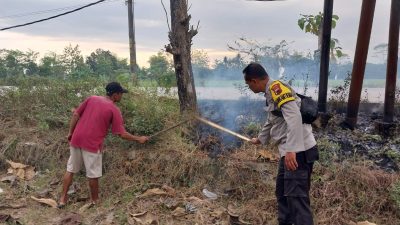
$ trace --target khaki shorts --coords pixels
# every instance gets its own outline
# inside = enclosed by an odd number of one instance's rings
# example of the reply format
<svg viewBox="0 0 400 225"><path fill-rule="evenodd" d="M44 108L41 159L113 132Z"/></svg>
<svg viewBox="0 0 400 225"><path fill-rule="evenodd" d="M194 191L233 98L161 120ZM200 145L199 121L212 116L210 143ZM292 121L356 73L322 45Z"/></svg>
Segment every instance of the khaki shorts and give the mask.
<svg viewBox="0 0 400 225"><path fill-rule="evenodd" d="M79 172L82 166L82 162L85 166L86 172L86 176L89 178L98 178L102 176L102 154L100 150L98 153L94 153L87 151L86 151L80 148L75 148L71 146L70 147L70 156L67 165L67 171L72 173L76 173Z"/></svg>

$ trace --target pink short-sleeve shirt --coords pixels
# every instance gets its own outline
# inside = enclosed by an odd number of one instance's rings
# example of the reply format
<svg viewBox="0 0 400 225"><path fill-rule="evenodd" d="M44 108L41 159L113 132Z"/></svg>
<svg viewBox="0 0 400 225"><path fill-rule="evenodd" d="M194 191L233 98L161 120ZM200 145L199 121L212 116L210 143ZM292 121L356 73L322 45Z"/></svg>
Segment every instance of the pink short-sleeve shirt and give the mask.
<svg viewBox="0 0 400 225"><path fill-rule="evenodd" d="M121 134L125 132L122 115L118 107L108 98L100 96L91 96L84 101L75 111L74 114L79 115L79 119L73 133L70 145L76 148L81 148L91 152L97 152L101 150L105 136L106 136L111 125L112 129L111 130L113 134Z"/></svg>

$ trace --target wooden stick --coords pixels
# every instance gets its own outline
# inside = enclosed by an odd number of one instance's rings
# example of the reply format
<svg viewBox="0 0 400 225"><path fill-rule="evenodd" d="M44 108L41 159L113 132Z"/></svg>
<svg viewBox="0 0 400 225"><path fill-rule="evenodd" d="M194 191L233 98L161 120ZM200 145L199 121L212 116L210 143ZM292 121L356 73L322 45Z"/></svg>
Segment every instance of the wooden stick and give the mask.
<svg viewBox="0 0 400 225"><path fill-rule="evenodd" d="M192 118L185 120L179 123L167 128L162 130L155 133L148 137L150 138L150 139L163 133L177 127L190 121L194 119Z"/></svg>
<svg viewBox="0 0 400 225"><path fill-rule="evenodd" d="M197 119L202 122L213 127L228 133L241 139L246 141L250 141L250 139L249 138L237 133L230 130L221 126L210 121L198 116L196 116L196 120Z"/></svg>

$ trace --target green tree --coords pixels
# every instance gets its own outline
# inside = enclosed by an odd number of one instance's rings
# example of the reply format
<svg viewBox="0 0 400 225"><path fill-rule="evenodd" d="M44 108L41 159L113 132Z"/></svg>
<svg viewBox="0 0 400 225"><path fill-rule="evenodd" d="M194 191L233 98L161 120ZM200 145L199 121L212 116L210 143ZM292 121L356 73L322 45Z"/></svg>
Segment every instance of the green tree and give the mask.
<svg viewBox="0 0 400 225"><path fill-rule="evenodd" d="M39 54L38 52L35 52L31 50L28 50L28 51L24 53L23 63L24 71L25 69L24 73L27 75L31 75L38 74L39 70L38 66L36 62L38 58Z"/></svg>
<svg viewBox="0 0 400 225"><path fill-rule="evenodd" d="M99 49L95 50L97 51L91 53L86 59L86 63L89 67L91 71L95 74L102 76L107 76L111 77L116 73L118 73L118 71L123 71L127 72L129 69L129 67L127 63L127 59L118 59L116 55L107 50Z"/></svg>
<svg viewBox="0 0 400 225"><path fill-rule="evenodd" d="M39 74L40 76L51 77L64 77L65 70L62 60L61 62L61 57L54 52L51 52L47 54L40 60L39 69Z"/></svg>
<svg viewBox="0 0 400 225"><path fill-rule="evenodd" d="M30 75L37 74L38 70L38 67L36 63L39 54L31 50L26 51L28 52L23 52L19 50L14 50L0 49L0 76L2 77L22 75Z"/></svg>
<svg viewBox="0 0 400 225"><path fill-rule="evenodd" d="M70 43L69 45L65 47L63 53L60 57L62 64L65 69L64 76L64 80L67 76L74 77L83 77L89 75L90 72L88 66L86 65L79 49L79 44L74 47L72 47Z"/></svg>
<svg viewBox="0 0 400 225"><path fill-rule="evenodd" d="M158 86L163 87L169 87L176 86L176 79L174 71L174 67L171 59L167 57L167 55L163 52L159 52L155 55L151 56L148 62L150 64L148 69L146 69L146 73L147 77L157 82Z"/></svg>
<svg viewBox="0 0 400 225"><path fill-rule="evenodd" d="M322 41L322 35L323 15L320 11L317 15L305 15L301 14L300 13L301 17L298 21L298 25L301 30L305 31L305 33L310 33L316 36L318 36L318 49L316 52L315 56L319 55L320 49L321 51ZM340 46L339 40L335 38L331 38L330 47L330 57L333 62L337 62L337 58L344 56L342 49ZM332 15L332 28L333 30L336 26L338 19L339 21L339 16L337 15Z"/></svg>

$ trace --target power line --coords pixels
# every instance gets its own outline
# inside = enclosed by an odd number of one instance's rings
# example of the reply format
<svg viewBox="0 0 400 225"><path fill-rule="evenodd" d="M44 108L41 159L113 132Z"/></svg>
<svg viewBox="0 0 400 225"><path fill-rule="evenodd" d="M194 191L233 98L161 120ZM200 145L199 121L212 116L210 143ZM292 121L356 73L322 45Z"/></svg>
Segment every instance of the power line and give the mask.
<svg viewBox="0 0 400 225"><path fill-rule="evenodd" d="M13 26L0 29L0 31L8 30L11 29L15 28L29 25L41 22L52 19L65 15L78 11L91 6L98 4L102 2L104 2L107 0L100 0L83 6L70 11L46 18L23 24Z"/></svg>
<svg viewBox="0 0 400 225"><path fill-rule="evenodd" d="M42 14L54 12L67 10L73 8L79 7L83 5L81 4L82 5L77 5L64 7L60 8L51 9L39 11L31 12L17 14L4 16L0 17L0 19L9 18L16 18L28 16Z"/></svg>
<svg viewBox="0 0 400 225"><path fill-rule="evenodd" d="M2 16L0 16L0 19L12 18L16 18L30 16L49 13L55 12L62 11L75 8L77 7L84 6L83 4L79 4L79 5L68 6L64 7L51 9L43 10L38 11L21 13L17 14ZM120 1L122 0L106 0L103 2L101 2L101 4L104 3Z"/></svg>

